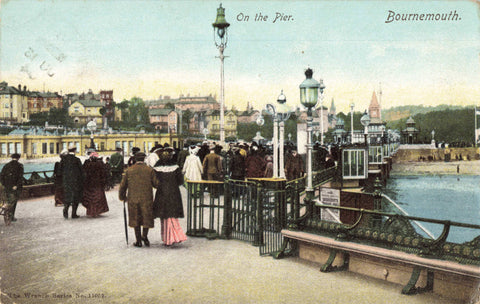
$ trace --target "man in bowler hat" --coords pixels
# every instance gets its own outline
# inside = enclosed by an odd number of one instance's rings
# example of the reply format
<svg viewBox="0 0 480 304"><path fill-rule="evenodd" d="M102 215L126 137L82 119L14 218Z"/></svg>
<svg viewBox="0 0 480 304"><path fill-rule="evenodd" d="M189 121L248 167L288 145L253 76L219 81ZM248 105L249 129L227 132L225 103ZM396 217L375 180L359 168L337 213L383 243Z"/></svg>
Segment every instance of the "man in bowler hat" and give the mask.
<svg viewBox="0 0 480 304"><path fill-rule="evenodd" d="M128 214L129 220L128 225L134 229L135 233L136 241L133 245L136 247L142 247L142 241L147 248L150 244L147 236L149 229L154 227L153 202L153 193L152 189L159 187L159 182L155 170L144 163L146 155L142 152L136 152L135 157L136 163L126 170L119 187L119 199L128 203ZM143 226L143 231L140 230Z"/></svg>
<svg viewBox="0 0 480 304"><path fill-rule="evenodd" d="M76 145L70 145L68 149L68 153L61 161L62 174L65 199L63 213L64 218L68 220L68 210L71 205L72 211L71 218L74 219L80 217L76 214L79 203L81 202L83 194L84 174L83 167L81 162L79 158L75 156L76 150Z"/></svg>
<svg viewBox="0 0 480 304"><path fill-rule="evenodd" d="M8 208L5 220L6 224L9 225L11 221L16 221L15 214L16 205L22 191L24 169L23 165L19 162L20 156L17 152L11 155L12 160L4 166L0 174L0 181L5 189L8 204Z"/></svg>

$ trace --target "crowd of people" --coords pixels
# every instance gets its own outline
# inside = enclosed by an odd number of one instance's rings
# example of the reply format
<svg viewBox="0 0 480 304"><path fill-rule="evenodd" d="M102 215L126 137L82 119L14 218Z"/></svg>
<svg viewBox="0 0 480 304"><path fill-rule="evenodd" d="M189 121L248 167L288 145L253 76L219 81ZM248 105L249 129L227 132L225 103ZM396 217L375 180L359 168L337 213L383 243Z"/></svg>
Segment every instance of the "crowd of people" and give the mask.
<svg viewBox="0 0 480 304"><path fill-rule="evenodd" d="M102 214L109 211L105 191L119 184L119 199L128 204L128 226L134 229L136 240L133 245L137 247L150 246L148 235L149 229L154 227L154 218L160 218L163 243L168 246L185 241L186 237L180 226L178 218L184 218L183 207L179 187L183 182L183 175L179 166L174 161L175 150L167 146L156 145L150 152L148 157L136 147L132 148L130 159L125 163L122 148L117 148L115 153L104 160L96 151L90 150L86 159L82 165L79 157L75 156L76 147L72 146L60 154L60 161L55 164L54 172L55 178L55 206L63 206L63 215L65 219L69 219L69 210L71 206L71 219L79 218L77 211L80 204L86 208L86 217L97 218Z"/></svg>
<svg viewBox="0 0 480 304"><path fill-rule="evenodd" d="M154 218L160 218L163 243L168 246L185 241L187 237L181 228L178 219L184 217L183 205L179 187L187 181L223 181L226 177L240 181L252 178L273 178L273 161L272 152L265 147L254 142L250 144L244 143L229 144L228 149L214 143L204 142L200 144L187 145L183 150L175 150L167 144L154 146L146 156L138 147L133 148L126 164L122 149L118 148L111 156L104 159L93 149L88 149L87 158L83 163L76 155L76 146L72 145L60 153L60 159L54 166L55 206L63 206L63 218L79 219L77 212L79 206L85 207L87 217L96 218L110 210L105 192L119 183L119 199L128 204L128 226L134 229L136 239L134 247L149 246L148 231L154 227ZM0 173L0 181L3 188L2 194L9 207L5 209L5 222L9 224L16 219L14 215L17 202L21 194L23 182L23 165L19 162L20 154L11 154L12 160L6 164ZM304 162L294 145L286 145L284 173L287 180L293 180L304 176L305 172ZM317 162L325 168L331 166L333 161L327 151L316 148ZM213 187L209 190L212 195L218 195L218 188Z"/></svg>

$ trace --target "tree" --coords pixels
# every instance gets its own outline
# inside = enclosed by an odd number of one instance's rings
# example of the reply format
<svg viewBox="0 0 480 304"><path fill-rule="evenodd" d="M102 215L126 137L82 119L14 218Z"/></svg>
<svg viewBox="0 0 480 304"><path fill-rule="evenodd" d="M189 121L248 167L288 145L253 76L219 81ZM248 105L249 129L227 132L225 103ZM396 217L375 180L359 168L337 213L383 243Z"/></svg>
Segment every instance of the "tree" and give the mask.
<svg viewBox="0 0 480 304"><path fill-rule="evenodd" d="M191 130L189 129L190 125L190 121L193 116L193 113L188 109L182 112L182 126L183 131L189 132L187 131Z"/></svg>
<svg viewBox="0 0 480 304"><path fill-rule="evenodd" d="M30 121L26 124L37 126L45 126L46 121L50 125L61 125L69 127L74 125L68 114L68 110L65 108L58 109L56 108L52 108L47 112L42 112L31 114Z"/></svg>

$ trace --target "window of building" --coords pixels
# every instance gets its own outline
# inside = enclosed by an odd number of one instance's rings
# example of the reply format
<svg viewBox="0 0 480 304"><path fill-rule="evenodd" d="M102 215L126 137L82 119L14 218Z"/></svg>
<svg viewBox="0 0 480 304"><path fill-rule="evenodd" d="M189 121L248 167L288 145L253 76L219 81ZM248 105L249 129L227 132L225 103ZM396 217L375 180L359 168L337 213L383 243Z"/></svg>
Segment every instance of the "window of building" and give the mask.
<svg viewBox="0 0 480 304"><path fill-rule="evenodd" d="M15 147L13 142L9 142L8 145L8 154L16 153L15 152Z"/></svg>
<svg viewBox="0 0 480 304"><path fill-rule="evenodd" d="M76 149L79 154L81 150L80 149L80 142L75 142Z"/></svg>
<svg viewBox="0 0 480 304"><path fill-rule="evenodd" d="M365 150L361 149L343 149L342 161L343 159L342 167L343 165L342 171L344 179L357 179L361 178L363 179L367 177L367 171Z"/></svg>
<svg viewBox="0 0 480 304"><path fill-rule="evenodd" d="M5 103L4 106L4 108L9 108L9 103Z"/></svg>
<svg viewBox="0 0 480 304"><path fill-rule="evenodd" d="M1 153L2 155L6 155L8 154L7 145L6 143L2 143L1 146Z"/></svg>
<svg viewBox="0 0 480 304"><path fill-rule="evenodd" d="M100 147L101 145L101 151L104 151L105 149L105 143L103 142L102 141Z"/></svg>
<svg viewBox="0 0 480 304"><path fill-rule="evenodd" d="M75 106L74 108L74 112L79 112L79 106Z"/></svg>
<svg viewBox="0 0 480 304"><path fill-rule="evenodd" d="M22 154L22 150L21 143L15 143L15 152L19 154Z"/></svg>
<svg viewBox="0 0 480 304"><path fill-rule="evenodd" d="M369 156L368 154L369 163L374 164L382 164L383 158L383 147L381 146L369 146Z"/></svg>
<svg viewBox="0 0 480 304"><path fill-rule="evenodd" d="M42 154L47 154L47 143L42 143Z"/></svg>
<svg viewBox="0 0 480 304"><path fill-rule="evenodd" d="M55 152L54 147L55 149L54 143L51 143L49 144L50 148L50 154L55 154Z"/></svg>
<svg viewBox="0 0 480 304"><path fill-rule="evenodd" d="M37 153L37 143L32 143L32 155L36 155Z"/></svg>

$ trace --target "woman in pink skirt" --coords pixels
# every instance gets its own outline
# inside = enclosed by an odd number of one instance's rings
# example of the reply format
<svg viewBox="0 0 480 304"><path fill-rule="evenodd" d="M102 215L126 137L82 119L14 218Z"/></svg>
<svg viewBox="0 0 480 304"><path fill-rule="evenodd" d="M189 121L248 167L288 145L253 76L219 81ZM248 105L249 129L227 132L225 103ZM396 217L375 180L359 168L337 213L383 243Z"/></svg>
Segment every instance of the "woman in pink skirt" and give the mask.
<svg viewBox="0 0 480 304"><path fill-rule="evenodd" d="M157 188L154 204L154 216L159 217L161 221L162 241L168 246L185 241L187 238L180 225L178 218L184 218L183 204L179 188L184 182L183 175L179 166L172 161L174 150L168 147L161 150L158 161L154 168L160 181L160 187Z"/></svg>

